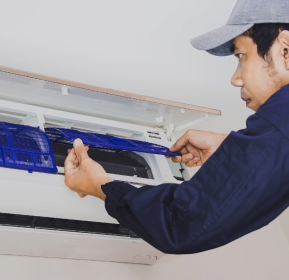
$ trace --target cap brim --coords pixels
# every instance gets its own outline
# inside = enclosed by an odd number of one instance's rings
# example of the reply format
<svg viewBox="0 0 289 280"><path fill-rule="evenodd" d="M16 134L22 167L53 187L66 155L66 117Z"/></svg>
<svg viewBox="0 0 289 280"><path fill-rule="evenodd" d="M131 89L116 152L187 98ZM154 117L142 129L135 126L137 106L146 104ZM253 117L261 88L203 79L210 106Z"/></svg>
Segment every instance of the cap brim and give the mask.
<svg viewBox="0 0 289 280"><path fill-rule="evenodd" d="M205 50L211 54L218 56L227 56L232 54L230 50L231 45L231 41L238 36L242 34L253 26L253 24L245 24L243 25L226 25L204 34L200 36L196 37L191 40L191 44L197 49L201 50Z"/></svg>

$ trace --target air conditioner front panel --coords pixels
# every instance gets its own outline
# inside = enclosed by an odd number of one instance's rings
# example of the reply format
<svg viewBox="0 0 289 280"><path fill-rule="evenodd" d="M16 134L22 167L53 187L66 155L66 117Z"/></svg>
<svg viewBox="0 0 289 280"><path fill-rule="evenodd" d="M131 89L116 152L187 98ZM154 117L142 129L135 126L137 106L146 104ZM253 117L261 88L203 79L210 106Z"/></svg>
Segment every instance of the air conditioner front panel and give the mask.
<svg viewBox="0 0 289 280"><path fill-rule="evenodd" d="M34 172L30 173L24 170L19 170L7 168L0 168L1 187L0 188L0 212L18 214L68 219L85 220L90 221L110 223L117 223L117 221L108 215L105 209L103 201L91 196L88 196L82 199L76 193L71 191L64 183L64 176L57 174L50 174Z"/></svg>
<svg viewBox="0 0 289 280"><path fill-rule="evenodd" d="M37 229L29 229L0 226L0 254L31 256L75 259L80 260L95 260L132 263L153 264L164 254L154 248L142 240L122 237L113 237L97 235L93 235L82 233L70 233L54 231L48 231Z"/></svg>

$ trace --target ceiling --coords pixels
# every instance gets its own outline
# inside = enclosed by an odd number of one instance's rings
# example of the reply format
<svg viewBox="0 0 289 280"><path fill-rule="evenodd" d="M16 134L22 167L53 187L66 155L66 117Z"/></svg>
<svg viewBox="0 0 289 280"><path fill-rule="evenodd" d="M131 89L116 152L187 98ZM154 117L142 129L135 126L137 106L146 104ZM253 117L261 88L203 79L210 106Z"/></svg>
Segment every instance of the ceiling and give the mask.
<svg viewBox="0 0 289 280"><path fill-rule="evenodd" d="M0 17L0 32L1 36L0 53L0 65L6 66L93 85L147 95L160 97L203 106L208 106L208 98L212 97L212 91L219 94L232 89L229 80L236 61L231 58L224 58L214 57L206 53L195 50L190 44L190 38L223 25L226 21L233 4L231 0L210 0L206 1L188 0L151 0L143 1L125 0L121 1L113 0L88 0L84 1L66 0L39 1L35 0L10 0L1 2Z"/></svg>

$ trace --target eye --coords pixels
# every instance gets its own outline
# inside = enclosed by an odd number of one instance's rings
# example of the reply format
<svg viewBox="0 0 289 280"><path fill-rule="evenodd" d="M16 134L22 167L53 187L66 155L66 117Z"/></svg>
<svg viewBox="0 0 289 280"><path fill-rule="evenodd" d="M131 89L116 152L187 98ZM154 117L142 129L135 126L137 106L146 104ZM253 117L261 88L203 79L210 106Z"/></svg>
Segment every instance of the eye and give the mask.
<svg viewBox="0 0 289 280"><path fill-rule="evenodd" d="M235 57L239 60L242 58L243 54L239 54L241 53L237 54L239 53L235 54Z"/></svg>

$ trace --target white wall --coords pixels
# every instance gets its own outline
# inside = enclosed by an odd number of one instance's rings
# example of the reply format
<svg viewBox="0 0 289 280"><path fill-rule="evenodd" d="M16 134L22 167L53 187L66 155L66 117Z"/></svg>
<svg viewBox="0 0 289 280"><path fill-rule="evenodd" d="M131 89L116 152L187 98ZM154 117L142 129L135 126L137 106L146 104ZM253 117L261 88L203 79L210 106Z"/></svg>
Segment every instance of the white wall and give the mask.
<svg viewBox="0 0 289 280"><path fill-rule="evenodd" d="M199 105L221 109L224 116L198 126L198 128L224 132L245 127L245 118L250 114L240 99L239 90L231 87L229 81L236 65L234 58L219 58L193 49L189 43L190 38L201 33L224 24L233 5L232 0L209 0L205 1L189 0L153 0L141 1L125 0L121 1L113 0L52 0L48 1L26 0L1 0L0 5L0 65L6 66L80 82ZM149 266L96 262L6 256L0 256L1 279L61 279L65 280L84 279L190 279L255 280L288 279L289 248L278 223L274 222L267 227L219 249L195 255L185 256L166 256L154 266Z"/></svg>

